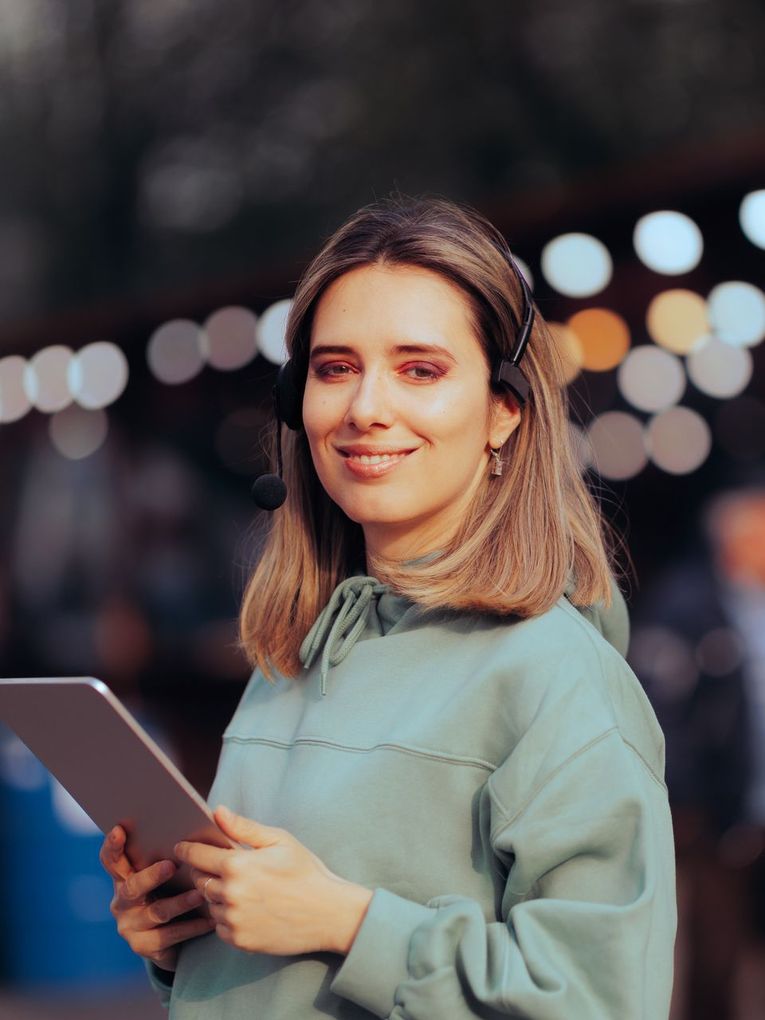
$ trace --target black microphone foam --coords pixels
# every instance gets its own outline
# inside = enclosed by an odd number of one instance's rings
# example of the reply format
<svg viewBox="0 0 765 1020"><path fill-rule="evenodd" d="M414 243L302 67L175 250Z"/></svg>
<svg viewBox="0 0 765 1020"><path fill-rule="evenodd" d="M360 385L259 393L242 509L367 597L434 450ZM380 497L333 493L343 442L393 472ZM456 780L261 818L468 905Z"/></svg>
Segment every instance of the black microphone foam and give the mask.
<svg viewBox="0 0 765 1020"><path fill-rule="evenodd" d="M255 480L251 490L255 501L259 508L269 511L275 510L285 502L287 495L287 488L282 478L274 474L264 474Z"/></svg>

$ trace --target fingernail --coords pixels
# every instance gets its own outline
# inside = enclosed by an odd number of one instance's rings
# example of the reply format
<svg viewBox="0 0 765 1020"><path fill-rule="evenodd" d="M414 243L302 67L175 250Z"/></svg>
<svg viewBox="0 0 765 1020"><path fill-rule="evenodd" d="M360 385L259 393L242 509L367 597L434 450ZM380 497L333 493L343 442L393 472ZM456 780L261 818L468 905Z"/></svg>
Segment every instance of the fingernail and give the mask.
<svg viewBox="0 0 765 1020"><path fill-rule="evenodd" d="M168 878L172 876L175 871L175 865L169 861L164 861L160 870L160 873L163 878Z"/></svg>

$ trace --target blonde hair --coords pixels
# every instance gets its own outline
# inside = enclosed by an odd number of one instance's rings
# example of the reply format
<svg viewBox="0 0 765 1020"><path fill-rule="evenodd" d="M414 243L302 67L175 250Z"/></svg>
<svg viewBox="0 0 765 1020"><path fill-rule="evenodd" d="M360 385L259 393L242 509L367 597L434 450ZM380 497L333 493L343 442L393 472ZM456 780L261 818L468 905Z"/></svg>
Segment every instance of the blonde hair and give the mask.
<svg viewBox="0 0 765 1020"><path fill-rule="evenodd" d="M572 601L580 605L611 604L611 566L616 540L583 480L570 440L563 366L551 332L538 313L521 366L532 393L504 450L505 475L491 479L477 492L457 532L436 559L415 563L368 562L365 569L396 591L424 607L527 617L543 613L557 601L569 580L573 579ZM486 356L488 389L490 367L498 357L514 353L522 300L519 282L508 264L506 242L496 228L477 211L439 198L403 199L397 196L359 209L329 239L301 277L287 322L287 345L301 389L306 377L312 322L317 303L330 283L353 268L376 264L417 266L436 272L460 289L470 306L475 332ZM337 584L354 572L364 571L365 555L362 529L342 512L323 490L314 468L305 433L284 431L284 477L289 492L285 505L275 513L262 555L246 585L240 615L240 644L251 664L292 677L300 668L298 652L302 640Z"/></svg>

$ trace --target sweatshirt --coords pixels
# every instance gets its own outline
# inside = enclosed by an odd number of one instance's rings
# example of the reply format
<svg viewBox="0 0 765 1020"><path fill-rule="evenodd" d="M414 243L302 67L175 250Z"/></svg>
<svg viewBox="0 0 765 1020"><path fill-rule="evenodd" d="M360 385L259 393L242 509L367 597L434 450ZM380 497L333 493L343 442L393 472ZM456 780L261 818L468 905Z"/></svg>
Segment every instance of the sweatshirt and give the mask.
<svg viewBox="0 0 765 1020"><path fill-rule="evenodd" d="M341 583L302 644L303 675L270 683L256 670L223 737L219 766L209 799L255 820L289 830L335 873L374 892L348 956L323 952L284 957L232 949L213 933L182 944L174 977L150 967L150 976L174 1020L307 1020L312 1017L419 1020L515 1017L546 1020L665 1020L669 1013L676 914L673 838L666 791L663 736L641 686L624 660L628 637L627 609L615 586L613 608L576 609L564 594L548 612L527 619L424 610L366 576L354 576Z"/></svg>

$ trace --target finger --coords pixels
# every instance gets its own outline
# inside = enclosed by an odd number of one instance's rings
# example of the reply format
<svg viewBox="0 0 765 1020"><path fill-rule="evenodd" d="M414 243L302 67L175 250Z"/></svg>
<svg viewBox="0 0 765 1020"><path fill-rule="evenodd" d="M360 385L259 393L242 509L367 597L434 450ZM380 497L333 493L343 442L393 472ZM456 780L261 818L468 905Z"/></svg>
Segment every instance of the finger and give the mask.
<svg viewBox="0 0 765 1020"><path fill-rule="evenodd" d="M223 884L219 879L209 878L202 882L198 887L205 900L210 904L222 904L227 903Z"/></svg>
<svg viewBox="0 0 765 1020"><path fill-rule="evenodd" d="M160 925L165 925L170 921L191 910L200 906L204 903L204 897L195 889L173 897L169 897L156 900L143 907L137 908L136 920L132 923L135 931L148 931Z"/></svg>
<svg viewBox="0 0 765 1020"><path fill-rule="evenodd" d="M223 941L234 946L234 938L233 931L229 926L222 922L218 922L215 927L216 935Z"/></svg>
<svg viewBox="0 0 765 1020"><path fill-rule="evenodd" d="M178 860L189 864L198 871L202 871L208 874L220 875L224 864L228 858L230 850L214 847L204 844L184 841L177 844L174 849L175 855Z"/></svg>
<svg viewBox="0 0 765 1020"><path fill-rule="evenodd" d="M119 880L123 880L129 877L134 870L124 851L126 836L124 829L120 826L116 826L106 835L99 854L99 858L102 865L112 878Z"/></svg>
<svg viewBox="0 0 765 1020"><path fill-rule="evenodd" d="M190 877L195 889L199 891L205 900L211 902L216 900L223 901L223 889L222 882L216 877L198 869L190 869Z"/></svg>
<svg viewBox="0 0 765 1020"><path fill-rule="evenodd" d="M213 920L205 917L193 919L155 928L150 931L135 933L130 942L132 950L140 955L149 957L181 942L211 932L215 924Z"/></svg>
<svg viewBox="0 0 765 1020"><path fill-rule="evenodd" d="M122 884L120 891L120 899L129 902L141 899L167 881L176 872L176 866L172 861L162 860L140 871L132 873Z"/></svg>
<svg viewBox="0 0 765 1020"><path fill-rule="evenodd" d="M240 815L222 805L217 807L214 813L215 820L224 833L237 842L253 847L264 847L273 845L290 837L284 830L263 824Z"/></svg>

